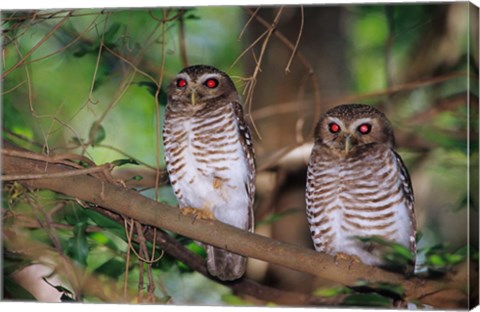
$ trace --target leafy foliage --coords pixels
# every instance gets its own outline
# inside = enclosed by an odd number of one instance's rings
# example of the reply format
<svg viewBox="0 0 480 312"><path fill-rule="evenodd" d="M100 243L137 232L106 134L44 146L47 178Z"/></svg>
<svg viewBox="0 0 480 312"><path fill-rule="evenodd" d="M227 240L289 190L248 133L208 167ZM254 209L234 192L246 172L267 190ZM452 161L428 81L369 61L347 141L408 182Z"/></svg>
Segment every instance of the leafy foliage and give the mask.
<svg viewBox="0 0 480 312"><path fill-rule="evenodd" d="M384 266L390 269L408 272L413 270L412 266L415 260L415 255L406 247L400 244L393 241L389 241L377 236L370 237L354 237L363 243L381 251L384 262Z"/></svg>

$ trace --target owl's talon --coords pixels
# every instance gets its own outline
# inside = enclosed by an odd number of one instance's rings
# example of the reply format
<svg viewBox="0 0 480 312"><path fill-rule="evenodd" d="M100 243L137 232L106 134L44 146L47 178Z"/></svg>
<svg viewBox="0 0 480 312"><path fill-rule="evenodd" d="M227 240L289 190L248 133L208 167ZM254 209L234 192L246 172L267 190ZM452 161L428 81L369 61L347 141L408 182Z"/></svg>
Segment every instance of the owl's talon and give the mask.
<svg viewBox="0 0 480 312"><path fill-rule="evenodd" d="M215 177L213 182L213 186L215 189L219 189L220 188L222 184L222 180L216 177Z"/></svg>
<svg viewBox="0 0 480 312"><path fill-rule="evenodd" d="M334 257L335 264L338 265L339 260L348 261L349 261L349 266L350 266L354 263L361 263L361 262L360 258L354 255L350 255L342 252L338 252Z"/></svg>
<svg viewBox="0 0 480 312"><path fill-rule="evenodd" d="M195 221L198 217L198 219L205 220L214 220L215 218L212 211L210 209L204 208L206 209L201 209L190 207L185 207L180 209L182 215L193 215Z"/></svg>

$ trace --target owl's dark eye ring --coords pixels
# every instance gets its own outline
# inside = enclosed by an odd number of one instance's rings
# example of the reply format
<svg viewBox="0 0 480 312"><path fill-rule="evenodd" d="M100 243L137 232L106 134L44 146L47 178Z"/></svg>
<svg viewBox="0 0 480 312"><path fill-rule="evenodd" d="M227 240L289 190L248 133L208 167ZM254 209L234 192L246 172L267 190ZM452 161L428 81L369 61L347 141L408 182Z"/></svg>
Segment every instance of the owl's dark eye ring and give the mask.
<svg viewBox="0 0 480 312"><path fill-rule="evenodd" d="M218 80L214 78L209 78L211 79L207 79L204 83L204 85L211 89L212 89L216 88L219 84L219 81Z"/></svg>
<svg viewBox="0 0 480 312"><path fill-rule="evenodd" d="M341 129L341 127L336 123L333 122L328 125L329 132L330 131L332 133L338 133Z"/></svg>
<svg viewBox="0 0 480 312"><path fill-rule="evenodd" d="M366 124L362 124L357 128L360 133L364 135L370 133L372 127L371 124L365 123Z"/></svg>
<svg viewBox="0 0 480 312"><path fill-rule="evenodd" d="M187 86L187 81L185 79L181 78L179 78L176 83L176 86L179 88L183 88Z"/></svg>

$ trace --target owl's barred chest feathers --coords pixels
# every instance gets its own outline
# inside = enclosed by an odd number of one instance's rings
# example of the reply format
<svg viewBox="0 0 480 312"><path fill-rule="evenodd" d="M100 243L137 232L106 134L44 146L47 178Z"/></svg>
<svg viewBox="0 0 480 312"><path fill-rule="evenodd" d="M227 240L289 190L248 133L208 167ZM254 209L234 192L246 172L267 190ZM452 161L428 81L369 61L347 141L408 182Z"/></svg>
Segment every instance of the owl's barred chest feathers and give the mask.
<svg viewBox="0 0 480 312"><path fill-rule="evenodd" d="M167 109L164 130L164 140L166 160L172 186L181 207L188 207L211 210L216 218L222 221L244 229L248 228L248 217L244 210L249 206L247 190L245 186L248 180L247 171L248 161L241 143L238 121L232 105L224 105L215 109L194 111L187 113Z"/></svg>
<svg viewBox="0 0 480 312"><path fill-rule="evenodd" d="M412 227L409 216L409 212L402 186L403 181L399 178L400 168L394 153L388 146L377 144L372 144L356 155L348 157L340 157L325 146L316 146L313 151L308 173L306 198L307 204L307 215L312 233L313 242L317 250L333 254L340 252L360 256L366 264L379 264L379 258L363 248L362 244L354 237L380 236L386 239L395 241L407 247L411 246L411 230L405 230Z"/></svg>

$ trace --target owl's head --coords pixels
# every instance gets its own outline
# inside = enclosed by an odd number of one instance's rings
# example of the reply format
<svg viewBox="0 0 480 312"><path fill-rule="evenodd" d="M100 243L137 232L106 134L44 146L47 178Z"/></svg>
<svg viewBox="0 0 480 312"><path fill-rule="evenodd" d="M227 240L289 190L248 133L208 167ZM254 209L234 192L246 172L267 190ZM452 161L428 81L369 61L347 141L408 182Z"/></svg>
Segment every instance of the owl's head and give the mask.
<svg viewBox="0 0 480 312"><path fill-rule="evenodd" d="M196 65L185 68L179 72L169 86L168 92L169 102L175 105L179 105L195 109L201 108L207 105L212 105L220 103L228 103L222 100L230 102L234 100L238 100L238 96L234 84L227 74L214 67L205 65Z"/></svg>
<svg viewBox="0 0 480 312"><path fill-rule="evenodd" d="M334 107L324 114L318 123L315 132L316 142L324 144L333 149L337 150L343 154L347 154L356 150L358 147L374 143L385 144L392 148L394 144L394 138L392 126L384 114L378 110L371 106L362 104L347 104Z"/></svg>

